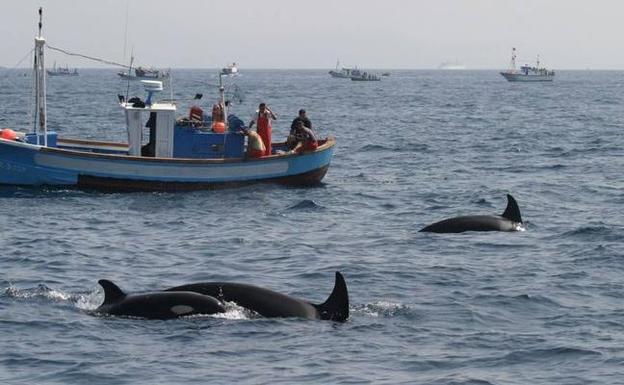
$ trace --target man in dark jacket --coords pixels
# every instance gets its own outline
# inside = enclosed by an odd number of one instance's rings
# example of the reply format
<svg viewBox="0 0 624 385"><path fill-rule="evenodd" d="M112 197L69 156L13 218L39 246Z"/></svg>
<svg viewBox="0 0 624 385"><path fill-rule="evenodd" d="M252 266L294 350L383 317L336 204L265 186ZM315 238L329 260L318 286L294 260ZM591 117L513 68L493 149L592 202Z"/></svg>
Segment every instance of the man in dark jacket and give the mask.
<svg viewBox="0 0 624 385"><path fill-rule="evenodd" d="M310 129L312 129L312 124L310 120L306 115L306 111L304 109L300 109L299 112L298 117L295 118L292 123L291 126L290 134L293 135L298 126L298 121L302 121L304 126Z"/></svg>

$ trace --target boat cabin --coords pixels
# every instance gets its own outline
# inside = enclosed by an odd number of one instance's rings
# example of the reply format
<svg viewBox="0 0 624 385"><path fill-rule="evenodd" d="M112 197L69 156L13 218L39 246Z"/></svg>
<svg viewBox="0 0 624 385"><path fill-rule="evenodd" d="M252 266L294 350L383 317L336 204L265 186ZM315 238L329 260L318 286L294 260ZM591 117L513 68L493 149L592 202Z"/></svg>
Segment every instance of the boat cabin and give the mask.
<svg viewBox="0 0 624 385"><path fill-rule="evenodd" d="M223 132L213 132L212 127L212 117L205 114L197 107L192 108L188 118L184 117L176 119L176 104L167 102L157 103L151 103L152 93L162 91L162 83L155 81L143 81L148 93L145 103L136 97L120 103L125 112L128 138L128 155L133 156L168 158L188 158L207 159L240 158L244 157L244 136L239 132L244 125L243 121L234 115L228 115L228 124L224 126Z"/></svg>

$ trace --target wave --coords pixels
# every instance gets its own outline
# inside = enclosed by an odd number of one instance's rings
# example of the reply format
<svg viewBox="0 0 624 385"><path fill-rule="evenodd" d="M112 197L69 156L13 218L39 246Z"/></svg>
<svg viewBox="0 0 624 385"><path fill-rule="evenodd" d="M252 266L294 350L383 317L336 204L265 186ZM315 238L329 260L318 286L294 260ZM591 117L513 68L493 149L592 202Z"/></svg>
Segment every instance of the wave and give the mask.
<svg viewBox="0 0 624 385"><path fill-rule="evenodd" d="M418 316L416 310L407 305L385 301L379 301L374 303L354 307L350 310L354 312L363 314L372 317L390 318L395 317L417 318Z"/></svg>
<svg viewBox="0 0 624 385"><path fill-rule="evenodd" d="M367 144L360 148L358 152L373 152L391 150L393 149L391 148L383 145L375 144Z"/></svg>
<svg viewBox="0 0 624 385"><path fill-rule="evenodd" d="M5 291L5 295L9 298L24 300L25 299L44 299L54 302L75 301L78 297L78 296L49 288L49 287L43 284L39 284L37 287L26 289L19 289L12 286L8 287Z"/></svg>
<svg viewBox="0 0 624 385"><path fill-rule="evenodd" d="M514 351L502 357L503 361L516 364L524 362L542 362L545 360L576 360L583 357L592 356L602 356L602 353L593 350L569 347L554 347L556 348L526 350Z"/></svg>
<svg viewBox="0 0 624 385"><path fill-rule="evenodd" d="M503 306L518 307L523 309L527 309L527 306L541 306L551 308L558 308L565 307L556 301L541 295L519 294L520 295L511 296L500 294L494 295L479 295L475 299L495 304L498 306L503 305Z"/></svg>
<svg viewBox="0 0 624 385"><path fill-rule="evenodd" d="M359 153L374 152L390 152L393 154L400 152L421 153L425 153L430 151L429 145L419 142L415 142L408 140L404 140L399 143L399 145L392 146L380 144L367 144L361 147L358 151ZM388 159L394 160L394 155Z"/></svg>
<svg viewBox="0 0 624 385"><path fill-rule="evenodd" d="M308 199L306 199L299 202L294 205L287 208L287 210L297 210L310 211L323 210L326 208L323 206L318 204L312 200Z"/></svg>
<svg viewBox="0 0 624 385"><path fill-rule="evenodd" d="M94 312L101 304L103 299L101 291L98 289L88 293L68 293L53 289L41 283L37 287L25 289L18 289L14 287L10 287L5 290L5 294L8 298L12 298L22 300L45 300L51 303L60 303L64 302L69 303L78 309L97 316L102 315ZM221 313L206 315L201 314L184 317L185 319L202 318L214 318L232 320L239 320L261 318L265 318L250 310L240 306L233 302L224 302L226 313ZM134 317L123 317L126 318L136 318Z"/></svg>
<svg viewBox="0 0 624 385"><path fill-rule="evenodd" d="M422 383L428 385L495 385L487 380L478 379L464 376L465 375L449 375L451 376L446 376L427 382Z"/></svg>
<svg viewBox="0 0 624 385"><path fill-rule="evenodd" d="M572 230L565 232L560 236L563 238L572 238L590 241L593 243L601 239L605 241L620 242L622 236L623 230L621 226L595 225L591 225L587 226L582 226Z"/></svg>

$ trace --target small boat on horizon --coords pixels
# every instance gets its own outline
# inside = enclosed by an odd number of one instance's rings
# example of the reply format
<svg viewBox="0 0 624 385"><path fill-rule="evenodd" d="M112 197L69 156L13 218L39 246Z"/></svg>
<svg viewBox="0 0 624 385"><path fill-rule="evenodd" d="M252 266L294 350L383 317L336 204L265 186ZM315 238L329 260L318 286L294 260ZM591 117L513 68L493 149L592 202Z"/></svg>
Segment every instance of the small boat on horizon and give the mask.
<svg viewBox="0 0 624 385"><path fill-rule="evenodd" d="M516 49L512 47L512 55L510 65L510 69L500 73L504 78L510 82L551 82L554 80L555 72L540 66L540 62L539 55L537 55L536 64L535 66L530 66L527 64L521 66L519 72L516 68Z"/></svg>
<svg viewBox="0 0 624 385"><path fill-rule="evenodd" d="M465 65L456 60L452 61L442 62L438 67L439 70L465 70L467 69Z"/></svg>
<svg viewBox="0 0 624 385"><path fill-rule="evenodd" d="M130 72L118 72L118 76L125 80L154 80L167 79L170 74L169 72L147 67L141 66L134 68L134 75Z"/></svg>
<svg viewBox="0 0 624 385"><path fill-rule="evenodd" d="M380 81L381 79L378 75L369 73L365 71L355 70L353 72L352 70L351 80L354 81Z"/></svg>
<svg viewBox="0 0 624 385"><path fill-rule="evenodd" d="M344 67L340 67L340 65L339 60L337 60L335 69L334 70L330 70L329 73L332 77L337 78L351 78L353 71L357 71L357 67L350 68Z"/></svg>
<svg viewBox="0 0 624 385"><path fill-rule="evenodd" d="M68 66L64 67L57 67L55 62L52 69L45 70L49 76L79 76L79 74L77 68L70 70Z"/></svg>

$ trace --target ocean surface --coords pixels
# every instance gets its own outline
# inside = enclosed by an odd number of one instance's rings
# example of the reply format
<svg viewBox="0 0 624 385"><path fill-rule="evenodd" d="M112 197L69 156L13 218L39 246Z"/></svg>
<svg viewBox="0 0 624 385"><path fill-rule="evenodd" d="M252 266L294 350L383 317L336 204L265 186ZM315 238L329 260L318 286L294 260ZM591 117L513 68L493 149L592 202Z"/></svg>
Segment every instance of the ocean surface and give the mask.
<svg viewBox="0 0 624 385"><path fill-rule="evenodd" d="M234 80L246 95L232 110L246 121L262 100L279 116L273 128L274 141L285 137L298 108L305 108L320 136L335 135L337 148L322 187L296 188L267 184L231 189L185 193L102 193L86 191L0 187L0 384L329 384L624 384L624 72L560 71L552 84L508 84L496 71L394 71L379 82L356 82L332 78L323 70L245 70ZM351 314L347 323L298 319L264 319L234 307L224 315L160 321L98 316L93 311L104 299L97 281L107 277L132 294L198 281L235 281L262 286L315 303L323 302L332 290L335 271L343 272L349 289ZM144 96L137 86L117 79L114 70L83 70L78 78L48 78L48 125L62 136L124 141L126 124L116 94ZM502 214L508 193L517 199L527 228L524 232L443 234L418 233L423 226L448 217L471 214ZM30 130L31 78L17 70L0 72L0 127ZM179 114L186 114L196 92L205 94L200 104L207 112L216 99L216 70L173 70L173 96L179 100Z"/></svg>

